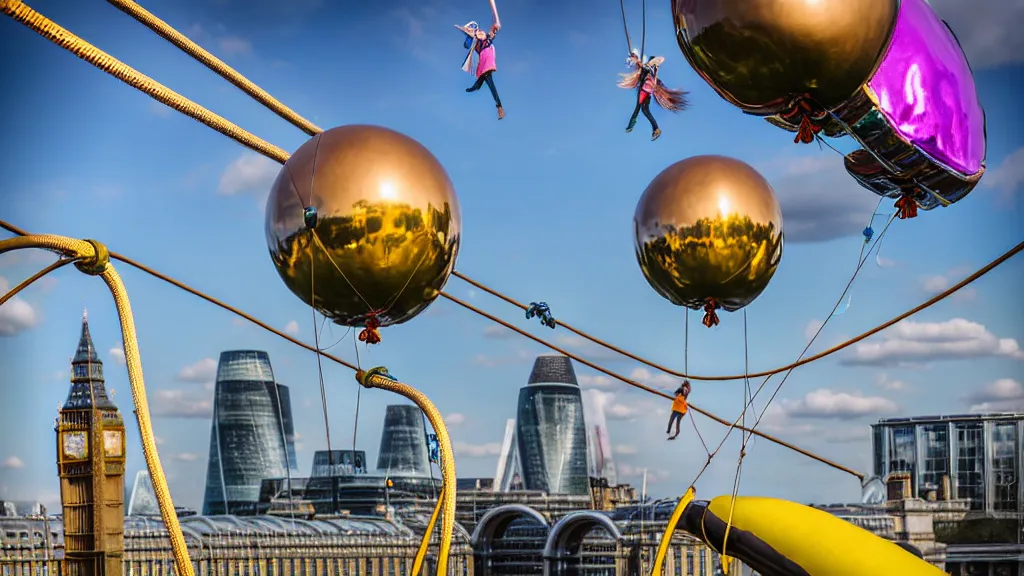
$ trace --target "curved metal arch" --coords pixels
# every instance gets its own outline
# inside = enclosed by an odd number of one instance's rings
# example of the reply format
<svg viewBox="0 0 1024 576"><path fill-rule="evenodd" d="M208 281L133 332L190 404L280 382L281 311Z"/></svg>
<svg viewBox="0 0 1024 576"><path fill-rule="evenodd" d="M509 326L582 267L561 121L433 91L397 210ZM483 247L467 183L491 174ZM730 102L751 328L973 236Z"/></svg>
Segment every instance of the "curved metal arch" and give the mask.
<svg viewBox="0 0 1024 576"><path fill-rule="evenodd" d="M479 545L484 544L489 549L495 537L503 533L511 522L522 517L528 518L550 530L550 525L546 517L536 510L521 504L506 504L492 509L485 513L475 527L470 538L470 543L473 549L477 550Z"/></svg>
<svg viewBox="0 0 1024 576"><path fill-rule="evenodd" d="M183 525L194 522L202 524L211 530L210 535L216 536L221 533L220 527L216 524L207 516L192 516L183 518L178 522Z"/></svg>
<svg viewBox="0 0 1024 576"><path fill-rule="evenodd" d="M602 527L616 542L624 539L620 529L609 516L595 511L574 511L561 518L550 530L544 549L543 556L546 560L551 559L565 558L568 554L566 550L567 544L577 539L581 540L593 527Z"/></svg>

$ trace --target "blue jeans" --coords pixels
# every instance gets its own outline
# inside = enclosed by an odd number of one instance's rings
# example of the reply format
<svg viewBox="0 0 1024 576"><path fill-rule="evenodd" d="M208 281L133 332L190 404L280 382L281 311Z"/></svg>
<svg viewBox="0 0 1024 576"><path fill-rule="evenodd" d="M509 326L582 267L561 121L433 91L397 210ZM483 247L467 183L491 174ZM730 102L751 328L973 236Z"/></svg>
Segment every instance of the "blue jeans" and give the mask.
<svg viewBox="0 0 1024 576"><path fill-rule="evenodd" d="M485 81L491 93L497 107L502 107L492 76L493 71L489 71L478 77L474 85L465 91L470 92L474 92L480 89Z"/></svg>

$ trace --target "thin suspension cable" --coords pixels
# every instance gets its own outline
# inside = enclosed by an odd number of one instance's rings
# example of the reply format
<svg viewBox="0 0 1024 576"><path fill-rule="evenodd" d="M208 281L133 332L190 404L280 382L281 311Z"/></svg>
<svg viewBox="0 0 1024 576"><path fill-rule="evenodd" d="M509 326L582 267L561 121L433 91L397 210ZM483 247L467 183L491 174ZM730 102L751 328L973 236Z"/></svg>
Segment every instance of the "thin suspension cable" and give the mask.
<svg viewBox="0 0 1024 576"><path fill-rule="evenodd" d="M331 438L327 397L320 350L319 335L317 331L317 326L316 309L314 308L315 298L315 259L310 258L311 282L311 293L310 306L314 336L315 351L317 362L318 375L323 417L325 429L326 443L328 454L328 463L331 469L331 476L335 475L334 466L334 455L331 445Z"/></svg>
<svg viewBox="0 0 1024 576"><path fill-rule="evenodd" d="M47 266L47 267L34 274L11 289L7 293L0 296L0 306L2 306L21 292L45 276L67 265L82 260L79 258L62 258Z"/></svg>
<svg viewBox="0 0 1024 576"><path fill-rule="evenodd" d="M627 22L624 5L624 0L619 0L623 26L626 38L627 44L627 50L630 52L633 48L628 30Z"/></svg>
<svg viewBox="0 0 1024 576"><path fill-rule="evenodd" d="M218 58L160 19L132 0L107 0L110 4L132 17L203 65L243 91L248 95L285 120L312 136L324 131L298 114Z"/></svg>
<svg viewBox="0 0 1024 576"><path fill-rule="evenodd" d="M254 135L216 114L175 92L90 44L18 0L0 0L0 12L25 25L40 35L101 70L170 107L231 138L254 151L283 163L290 157L287 152Z"/></svg>
<svg viewBox="0 0 1024 576"><path fill-rule="evenodd" d="M278 330L242 311L185 284L118 253L111 252L110 257L131 266L230 312L300 347L318 354L353 370L357 370L356 366L340 358L321 351ZM988 273L1024 250L1023 241L965 279L918 306L881 325L827 351L831 353L849 346L885 329L896 323L921 311L950 296ZM545 346L630 385L670 399L668 395L599 367L521 330L445 293L444 296L481 315ZM845 472L863 478L862 474L817 456L786 442L757 431L756 435L764 438ZM27 236L27 232L0 219L0 227L16 235ZM829 354L822 353L783 368L791 369ZM730 424L723 419L694 407L697 411L721 424Z"/></svg>
<svg viewBox="0 0 1024 576"><path fill-rule="evenodd" d="M642 31L641 46L640 55L641 61L645 56L646 29L646 0L642 0Z"/></svg>
<svg viewBox="0 0 1024 576"><path fill-rule="evenodd" d="M353 429L353 438L352 442L353 450L353 464L354 462L355 454L357 442L357 438L359 415L361 400L361 393L362 385L357 386L357 400L355 405L355 409ZM355 355L357 360L357 367L361 366L361 363L359 359L358 340L353 337L353 343L355 351Z"/></svg>
<svg viewBox="0 0 1024 576"><path fill-rule="evenodd" d="M626 384L670 400L673 396L629 378L589 361L575 354L521 330L445 292L441 291L439 295L455 303L538 343L583 365L609 376ZM844 472L863 479L864 475L851 469L758 430L756 434L768 440ZM688 407L724 426L735 427L736 423L732 423L691 403Z"/></svg>
<svg viewBox="0 0 1024 576"><path fill-rule="evenodd" d="M89 44L24 4L19 0L0 0L0 11L84 60L161 102L235 140L241 144L267 157L283 164L290 157L287 152L257 137L193 102L181 96ZM595 343L648 366L678 377L704 381L722 381L743 379L744 375L716 376L692 375L671 370L601 340L556 320L557 324ZM921 307L858 337L795 363L768 371L747 374L746 377L760 377L783 372L828 356L864 339L929 306L943 298L928 301ZM527 307L498 292L486 287L455 271L453 275L525 310ZM1020 251L1016 250L1009 257Z"/></svg>

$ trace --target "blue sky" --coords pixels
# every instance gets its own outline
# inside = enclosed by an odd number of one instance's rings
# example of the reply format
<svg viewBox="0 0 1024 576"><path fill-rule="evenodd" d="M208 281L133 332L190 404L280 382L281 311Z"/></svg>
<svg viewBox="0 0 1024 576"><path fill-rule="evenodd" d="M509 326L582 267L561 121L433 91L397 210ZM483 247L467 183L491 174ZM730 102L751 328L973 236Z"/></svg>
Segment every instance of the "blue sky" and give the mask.
<svg viewBox="0 0 1024 576"><path fill-rule="evenodd" d="M727 106L691 70L676 47L665 2L650 4L647 52L667 56L661 78L691 91L693 109L676 117L655 109L665 134L653 144L644 131L622 133L634 101L614 84L626 53L617 6L596 9L584 2L507 1L502 4L496 80L508 116L498 123L488 94L464 94L472 78L459 70L464 51L452 24L491 18L484 0L391 1L391 9L351 8L304 0L284 14L274 1L148 1L145 7L209 48L288 105L322 127L364 122L388 126L422 141L447 168L459 194L465 230L457 269L522 301L546 300L557 317L661 363L682 367L684 314L650 290L632 256L631 219L636 202L649 180L671 163L698 154L721 153L750 162L770 179L781 201L788 233L783 262L766 292L748 308L750 365L761 370L793 361L854 271L861 231L878 199L849 180L836 151L792 144L792 136ZM9 82L0 129L7 169L0 173L0 215L27 230L93 238L312 342L312 314L282 285L268 258L263 232L263 200L279 167L83 63L6 18L0 29ZM762 423L765 430L861 471L870 472L868 424L878 417L1024 408L1023 311L1018 294L1024 263L1014 259L961 294L850 350L794 372ZM883 267L871 260L856 283L849 311L830 322L813 349L822 349L904 312L1021 241L1024 141L1017 90L1024 79L1019 10L999 1L965 10L954 0L933 3L958 33L973 66L988 119L988 174L976 191L955 206L894 223L881 249ZM223 349L268 350L279 381L292 387L303 472L325 442L314 356L135 270L119 266L132 299L160 452L176 499L183 505L200 505L210 427L211 363ZM117 360L119 334L115 310L102 282L66 268L0 309L0 498L57 499L52 421L68 389L68 362L77 341L82 307L88 307L95 343L104 353L108 381L136 439L125 370ZM387 365L396 376L425 390L448 418L462 476L491 476L503 428L539 347L441 299L417 320L383 331L384 343L360 354L364 365ZM32 6L144 73L288 151L302 145L306 136L113 7L39 0ZM681 442L664 442L666 404L577 367L589 402L604 402L622 478L639 484L638 470L649 469L649 489L655 497L681 493L706 458L688 423ZM812 502L856 500L860 489L854 478L759 440L744 465L742 492ZM743 313L724 314L720 328L705 330L690 313L689 367L702 374L743 371ZM520 312L453 279L449 292L620 372L666 388L675 381L523 319ZM328 364L325 368L334 445L351 446L356 385L349 370ZM741 411L741 383L695 383L692 402L729 419ZM364 393L357 442L375 458L384 406L399 400L382 392ZM729 492L739 448L730 442L696 487L705 497ZM50 261L44 254L0 256L0 276L13 285ZM725 430L699 418L701 433L715 444ZM144 467L137 439L129 454L131 471ZM353 360L351 335L330 350ZM633 35L639 37L639 3L632 2ZM323 339L332 344L344 334L336 328Z"/></svg>

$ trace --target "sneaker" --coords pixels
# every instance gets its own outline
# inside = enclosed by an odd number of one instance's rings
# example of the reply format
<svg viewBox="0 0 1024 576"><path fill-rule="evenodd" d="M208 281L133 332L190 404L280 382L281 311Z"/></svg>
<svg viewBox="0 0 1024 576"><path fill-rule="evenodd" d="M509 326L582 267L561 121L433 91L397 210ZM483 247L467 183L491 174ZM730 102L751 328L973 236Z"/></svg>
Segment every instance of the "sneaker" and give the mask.
<svg viewBox="0 0 1024 576"><path fill-rule="evenodd" d="M470 93L474 92L478 89L472 86L466 89L465 88L465 92Z"/></svg>
<svg viewBox="0 0 1024 576"><path fill-rule="evenodd" d="M676 439L678 437L675 435L671 435L673 436L669 436L667 439L671 441L672 440Z"/></svg>
<svg viewBox="0 0 1024 576"><path fill-rule="evenodd" d="M654 141L658 139L662 133L660 129L656 129L652 134L652 136L651 140Z"/></svg>
<svg viewBox="0 0 1024 576"><path fill-rule="evenodd" d="M632 132L635 126L635 122L630 122L627 127L625 131L628 133Z"/></svg>
<svg viewBox="0 0 1024 576"><path fill-rule="evenodd" d="M505 114L503 107L499 106L497 108L498 119L500 120L504 118Z"/></svg>

